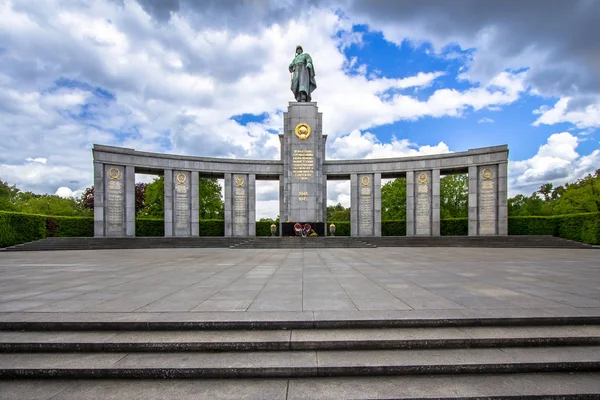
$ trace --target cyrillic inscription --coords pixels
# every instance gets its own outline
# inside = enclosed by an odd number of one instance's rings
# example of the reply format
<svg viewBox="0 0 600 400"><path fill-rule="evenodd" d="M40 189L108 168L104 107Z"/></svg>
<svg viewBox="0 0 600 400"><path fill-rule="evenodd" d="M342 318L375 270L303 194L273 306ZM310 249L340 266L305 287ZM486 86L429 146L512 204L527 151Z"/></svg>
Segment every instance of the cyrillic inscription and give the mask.
<svg viewBox="0 0 600 400"><path fill-rule="evenodd" d="M292 159L292 170L293 174L301 180L306 180L313 175L314 171L314 154L312 150L308 150L294 149Z"/></svg>

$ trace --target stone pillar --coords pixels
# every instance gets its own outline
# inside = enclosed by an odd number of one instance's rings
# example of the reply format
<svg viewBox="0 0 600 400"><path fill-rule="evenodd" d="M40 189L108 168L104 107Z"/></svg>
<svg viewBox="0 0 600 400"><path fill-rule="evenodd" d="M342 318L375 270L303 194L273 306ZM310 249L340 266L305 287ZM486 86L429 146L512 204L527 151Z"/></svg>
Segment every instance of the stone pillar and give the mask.
<svg viewBox="0 0 600 400"><path fill-rule="evenodd" d="M169 237L173 236L173 171L169 169L165 169L164 172L164 236Z"/></svg>
<svg viewBox="0 0 600 400"><path fill-rule="evenodd" d="M355 237L359 235L359 227L358 229L359 221L359 210L358 201L359 203L358 195L359 187L358 178L358 174L351 174L351 183L350 192L351 204L350 208L351 230L351 236Z"/></svg>
<svg viewBox="0 0 600 400"><path fill-rule="evenodd" d="M101 163L94 162L94 237L104 237L106 233L105 228L105 220L104 205L105 201L104 196L104 165Z"/></svg>
<svg viewBox="0 0 600 400"><path fill-rule="evenodd" d="M135 168L132 166L125 166L125 208L126 206L125 215L125 235L129 237L135 236L135 218L136 214L135 205Z"/></svg>
<svg viewBox="0 0 600 400"><path fill-rule="evenodd" d="M96 199L96 185L95 188L95 236L120 237L135 235L135 177L134 168L118 165L101 164L95 163L95 185L98 184L98 195ZM102 172L97 170L102 168ZM96 212L96 205L98 208Z"/></svg>
<svg viewBox="0 0 600 400"><path fill-rule="evenodd" d="M322 114L318 112L316 103L302 103L290 102L288 111L284 113L284 132L281 138L281 150L283 165L283 211L280 215L280 220L294 222L313 223L326 220L326 196L324 188L325 184L322 169L325 153L325 142L326 138L322 133Z"/></svg>
<svg viewBox="0 0 600 400"><path fill-rule="evenodd" d="M431 186L432 196L431 221L431 236L440 236L441 232L440 207L440 170L435 168L432 172Z"/></svg>
<svg viewBox="0 0 600 400"><path fill-rule="evenodd" d="M374 173L373 176L373 201L374 217L373 236L381 236L381 231L382 227L381 222L381 216L382 212L381 207L381 173Z"/></svg>
<svg viewBox="0 0 600 400"><path fill-rule="evenodd" d="M468 169L468 236L477 236L478 234L478 176L477 172L478 170L477 166L470 166Z"/></svg>
<svg viewBox="0 0 600 400"><path fill-rule="evenodd" d="M169 188L172 214L172 236L181 237L187 237L191 236L192 220L191 212L192 194L192 173L189 171L173 170L171 173L171 184ZM167 202L166 193L165 194L165 210ZM166 178L165 185L166 187ZM196 192L197 194L197 185Z"/></svg>
<svg viewBox="0 0 600 400"><path fill-rule="evenodd" d="M502 163L498 165L498 235L508 235L508 203L507 172L507 163Z"/></svg>
<svg viewBox="0 0 600 400"><path fill-rule="evenodd" d="M284 185L284 176L279 174L279 236L283 236L283 231L282 224L287 221L287 215L285 214L287 209L285 202L287 201L288 197L284 193L286 189L286 185ZM283 140L283 135L280 135L280 139ZM282 156L283 158L283 153Z"/></svg>
<svg viewBox="0 0 600 400"><path fill-rule="evenodd" d="M415 171L414 174L415 179L414 186L414 216L415 236L432 236L432 171Z"/></svg>
<svg viewBox="0 0 600 400"><path fill-rule="evenodd" d="M230 205L231 213L231 236L250 236L250 186L254 186L254 175L244 174L232 174L231 185Z"/></svg>
<svg viewBox="0 0 600 400"><path fill-rule="evenodd" d="M351 187L353 192L351 195L351 206L353 221L352 220L353 230L357 234L352 236L375 236L375 199L374 183L375 178L372 172L367 174L353 174L352 177Z"/></svg>
<svg viewBox="0 0 600 400"><path fill-rule="evenodd" d="M478 166L478 235L498 235L498 165Z"/></svg>
<svg viewBox="0 0 600 400"><path fill-rule="evenodd" d="M191 236L195 237L199 236L199 173L196 171L194 171L190 173L191 175L191 193L190 191L191 199Z"/></svg>
<svg viewBox="0 0 600 400"><path fill-rule="evenodd" d="M256 191L255 186L256 178L255 174L247 174L247 185L247 226L248 224L247 233L248 236L256 236Z"/></svg>
<svg viewBox="0 0 600 400"><path fill-rule="evenodd" d="M415 217L414 219L415 211L414 186L415 175L414 171L407 171L406 174L406 236L411 237L415 235Z"/></svg>
<svg viewBox="0 0 600 400"><path fill-rule="evenodd" d="M232 174L226 173L224 176L224 236L228 237L232 236L233 229L232 222Z"/></svg>

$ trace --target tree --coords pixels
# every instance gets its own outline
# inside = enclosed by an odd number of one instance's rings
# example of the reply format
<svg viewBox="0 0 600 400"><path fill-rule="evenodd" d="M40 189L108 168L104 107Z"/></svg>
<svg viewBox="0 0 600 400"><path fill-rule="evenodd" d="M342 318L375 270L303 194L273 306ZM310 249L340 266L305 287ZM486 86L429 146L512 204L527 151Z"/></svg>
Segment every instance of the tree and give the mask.
<svg viewBox="0 0 600 400"><path fill-rule="evenodd" d="M17 196L20 191L15 185L11 186L6 182L5 182L0 179L0 210L9 211L17 211L17 208L15 204Z"/></svg>
<svg viewBox="0 0 600 400"><path fill-rule="evenodd" d="M455 174L445 176L440 179L440 218L464 218L468 216L468 174Z"/></svg>
<svg viewBox="0 0 600 400"><path fill-rule="evenodd" d="M350 221L350 208L346 208L340 203L336 204L338 205L332 206L327 206L327 221Z"/></svg>
<svg viewBox="0 0 600 400"><path fill-rule="evenodd" d="M199 219L224 219L224 203L222 199L221 190L222 189L216 178L199 178Z"/></svg>
<svg viewBox="0 0 600 400"><path fill-rule="evenodd" d="M44 195L38 195L31 192L21 192L18 196L16 203L18 211L30 214L36 214L56 216L90 216L91 212L87 209L82 207L80 202L73 198L63 198L56 195L42 194Z"/></svg>
<svg viewBox="0 0 600 400"><path fill-rule="evenodd" d="M144 183L135 183L135 207L136 215L138 215L144 207L145 200L145 196L146 188L148 184ZM79 204L80 206L93 212L94 208L94 186L85 189L81 196L79 200Z"/></svg>
<svg viewBox="0 0 600 400"><path fill-rule="evenodd" d="M388 182L381 187L381 198L382 220L406 220L406 178L398 178Z"/></svg>
<svg viewBox="0 0 600 400"><path fill-rule="evenodd" d="M585 177L572 184L566 184L563 192L556 200L554 209L555 213L560 214L595 212L600 211L600 168L593 175L589 174Z"/></svg>
<svg viewBox="0 0 600 400"><path fill-rule="evenodd" d="M216 178L199 178L199 219L224 219L224 205L221 193L221 187ZM154 181L146 186L145 191L145 201L143 207L140 212L140 215L149 217L160 218L164 218L164 176L154 178Z"/></svg>

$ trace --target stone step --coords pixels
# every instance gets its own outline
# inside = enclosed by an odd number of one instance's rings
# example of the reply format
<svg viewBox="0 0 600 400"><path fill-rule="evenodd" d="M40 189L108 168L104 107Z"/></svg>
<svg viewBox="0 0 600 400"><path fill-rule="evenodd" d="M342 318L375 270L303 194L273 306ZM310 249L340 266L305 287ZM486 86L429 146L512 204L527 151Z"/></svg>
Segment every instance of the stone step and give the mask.
<svg viewBox="0 0 600 400"><path fill-rule="evenodd" d="M38 332L43 331L182 331L216 330L220 331L243 330L345 329L433 328L466 327L546 327L593 325L600 325L600 316L591 315L553 316L496 316L492 313L465 314L459 310L453 311L447 309L445 317L440 317L440 312L424 313L416 313L422 317L415 316L415 311L397 312L350 312L330 311L312 312L232 312L222 313L204 312L180 314L176 313L155 314L144 313L10 313L0 316L0 331ZM514 309L509 313L505 313L501 314L515 314Z"/></svg>
<svg viewBox="0 0 600 400"><path fill-rule="evenodd" d="M591 326L515 327L410 328L322 330L218 331L155 331L137 332L103 331L78 332L68 331L42 332L0 332L0 353L46 352L144 352L255 351L310 350L355 350L473 348L533 346L579 346L600 345L600 325Z"/></svg>
<svg viewBox="0 0 600 400"><path fill-rule="evenodd" d="M150 379L167 378L288 378L341 376L457 374L529 373L548 372L600 372L600 346L561 347L535 347L476 349L454 349L319 351L295 351L292 355L287 351L259 352L240 352L204 353L198 352L172 353L0 353L0 378L65 378L78 379L101 378L107 379L120 378Z"/></svg>
<svg viewBox="0 0 600 400"><path fill-rule="evenodd" d="M210 399L264 399L277 400L368 399L383 398L406 399L482 399L486 398L505 399L550 399L595 399L599 391L600 373L531 373L521 374L459 375L401 376L283 379L236 379L218 380L214 379L156 380L7 380L0 380L0 392L8 399L45 399L54 398L64 400L129 399L172 399L187 400Z"/></svg>

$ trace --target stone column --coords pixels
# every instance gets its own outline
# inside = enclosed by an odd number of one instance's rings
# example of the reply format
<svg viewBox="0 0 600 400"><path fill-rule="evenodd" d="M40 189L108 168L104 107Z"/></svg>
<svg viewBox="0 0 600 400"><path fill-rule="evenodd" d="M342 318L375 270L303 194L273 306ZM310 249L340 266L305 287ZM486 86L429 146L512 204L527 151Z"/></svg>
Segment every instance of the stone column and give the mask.
<svg viewBox="0 0 600 400"><path fill-rule="evenodd" d="M498 165L498 235L508 235L508 207L507 168L508 163L502 163Z"/></svg>
<svg viewBox="0 0 600 400"><path fill-rule="evenodd" d="M414 210L414 216L415 236L432 236L432 171L415 171L414 194L414 201L415 205Z"/></svg>
<svg viewBox="0 0 600 400"><path fill-rule="evenodd" d="M172 193L173 236L180 237L187 237L191 236L191 191L192 193L191 171L172 170L172 185L170 189Z"/></svg>
<svg viewBox="0 0 600 400"><path fill-rule="evenodd" d="M414 171L407 171L406 174L406 236L411 237L415 235L415 217L414 219L415 211L414 186L415 175Z"/></svg>
<svg viewBox="0 0 600 400"><path fill-rule="evenodd" d="M468 169L468 236L478 236L478 176L477 172L478 170L477 166L470 166Z"/></svg>
<svg viewBox="0 0 600 400"><path fill-rule="evenodd" d="M431 228L431 236L440 236L441 232L440 207L440 171L441 170L437 169L432 170L431 188L432 193Z"/></svg>
<svg viewBox="0 0 600 400"><path fill-rule="evenodd" d="M132 166L126 166L125 169L125 208L126 206L125 215L125 235L131 237L135 236L135 218L136 214L135 205L135 168Z"/></svg>
<svg viewBox="0 0 600 400"><path fill-rule="evenodd" d="M354 175L357 177L356 182L352 182L351 186L353 190L351 197L355 202L351 205L351 210L357 210L352 212L352 216L356 218L356 223L353 223L356 227L357 236L375 236L375 214L374 199L375 195L374 190L374 174L370 173L371 174L362 174Z"/></svg>
<svg viewBox="0 0 600 400"><path fill-rule="evenodd" d="M478 166L478 235L498 235L498 165Z"/></svg>
<svg viewBox="0 0 600 400"><path fill-rule="evenodd" d="M324 221L326 214L326 194L322 167L324 159L326 138L322 134L322 114L318 112L317 103L302 103L290 102L288 111L284 113L284 132L281 138L281 152L284 169L282 205L283 211L280 215L280 221L285 221L305 223L315 223L319 221Z"/></svg>
<svg viewBox="0 0 600 400"><path fill-rule="evenodd" d="M173 236L173 171L170 169L165 169L164 172L164 236L169 237Z"/></svg>
<svg viewBox="0 0 600 400"><path fill-rule="evenodd" d="M247 174L232 174L231 185L231 225L232 227L231 236L247 236L250 234L249 217L250 217L249 202L250 193L249 186L251 185L250 180L250 176ZM251 180L254 180L253 175Z"/></svg>
<svg viewBox="0 0 600 400"><path fill-rule="evenodd" d="M125 166L106 165L104 166L105 188L105 236L112 237L120 237L125 236L125 185L126 181L125 176Z"/></svg>
<svg viewBox="0 0 600 400"><path fill-rule="evenodd" d="M279 235L282 236L283 234L283 229L282 224L288 221L288 216L286 213L287 208L285 204L286 200L289 197L284 194L284 192L286 189L286 185L284 185L284 176L279 174ZM283 140L283 135L280 135L280 139ZM283 158L283 153L282 156Z"/></svg>
<svg viewBox="0 0 600 400"><path fill-rule="evenodd" d="M191 199L191 236L195 237L199 236L199 174L196 170L191 173L191 193L190 191Z"/></svg>
<svg viewBox="0 0 600 400"><path fill-rule="evenodd" d="M98 168L103 168L103 173L95 171L95 179L103 179L103 184L99 185L99 195L96 201L101 205L98 210L98 214L95 213L95 228L99 229L96 233L100 236L114 237L135 236L135 181L134 168L118 165L98 164ZM100 221L101 213L103 218Z"/></svg>
<svg viewBox="0 0 600 400"><path fill-rule="evenodd" d="M256 192L255 185L256 179L255 174L247 174L247 191L248 195L247 204L247 226L248 224L247 233L248 236L256 236Z"/></svg>
<svg viewBox="0 0 600 400"><path fill-rule="evenodd" d="M232 174L226 173L224 176L224 236L228 237L232 236L233 229L232 222Z"/></svg>
<svg viewBox="0 0 600 400"><path fill-rule="evenodd" d="M373 203L374 215L374 225L373 236L381 236L381 231L382 227L381 222L382 215L381 204L381 173L374 173L373 176L373 197L374 205Z"/></svg>
<svg viewBox="0 0 600 400"><path fill-rule="evenodd" d="M104 195L104 165L101 163L94 162L94 237L104 237L106 232L105 230Z"/></svg>
<svg viewBox="0 0 600 400"><path fill-rule="evenodd" d="M351 204L350 215L351 223L351 236L355 237L359 235L359 227L358 229L359 222L358 189L359 186L358 181L358 174L351 174L351 183L350 192Z"/></svg>

